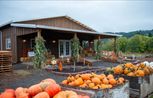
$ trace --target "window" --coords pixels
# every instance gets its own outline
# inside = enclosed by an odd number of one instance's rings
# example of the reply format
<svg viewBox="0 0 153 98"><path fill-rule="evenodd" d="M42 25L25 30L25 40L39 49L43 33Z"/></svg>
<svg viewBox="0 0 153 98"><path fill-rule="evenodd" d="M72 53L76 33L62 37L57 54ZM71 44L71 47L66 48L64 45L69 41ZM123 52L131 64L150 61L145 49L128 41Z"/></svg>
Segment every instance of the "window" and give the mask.
<svg viewBox="0 0 153 98"><path fill-rule="evenodd" d="M11 49L11 38L9 37L10 38L6 38L6 49Z"/></svg>

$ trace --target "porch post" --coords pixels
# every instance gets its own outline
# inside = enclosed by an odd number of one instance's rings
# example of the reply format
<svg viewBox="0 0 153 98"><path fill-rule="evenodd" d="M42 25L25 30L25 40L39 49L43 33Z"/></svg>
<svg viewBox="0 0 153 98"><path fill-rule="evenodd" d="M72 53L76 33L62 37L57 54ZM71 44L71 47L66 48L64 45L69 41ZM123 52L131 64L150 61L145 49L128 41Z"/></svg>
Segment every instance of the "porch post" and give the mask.
<svg viewBox="0 0 153 98"><path fill-rule="evenodd" d="M117 45L116 41L116 37L114 37L114 51L117 56L117 50L116 43Z"/></svg>
<svg viewBox="0 0 153 98"><path fill-rule="evenodd" d="M38 30L37 35L37 37L41 37L41 30Z"/></svg>

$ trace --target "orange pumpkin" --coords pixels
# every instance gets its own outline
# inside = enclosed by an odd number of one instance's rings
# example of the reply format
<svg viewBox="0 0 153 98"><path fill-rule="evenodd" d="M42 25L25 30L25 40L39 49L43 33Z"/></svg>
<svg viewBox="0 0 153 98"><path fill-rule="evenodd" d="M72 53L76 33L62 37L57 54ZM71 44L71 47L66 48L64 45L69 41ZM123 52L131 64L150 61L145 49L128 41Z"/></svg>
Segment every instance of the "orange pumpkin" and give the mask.
<svg viewBox="0 0 153 98"><path fill-rule="evenodd" d="M23 95L27 96L27 98L28 98L29 94L28 93L28 89L27 88L19 87L15 90L15 96L18 98L22 98ZM25 98L26 98L26 97L25 96Z"/></svg>
<svg viewBox="0 0 153 98"><path fill-rule="evenodd" d="M91 76L91 74L82 74L81 77L83 80L89 80Z"/></svg>
<svg viewBox="0 0 153 98"><path fill-rule="evenodd" d="M82 79L83 78L79 78L74 81L76 86L81 85L84 83Z"/></svg>
<svg viewBox="0 0 153 98"><path fill-rule="evenodd" d="M127 63L126 62L125 67L129 68L133 66L133 64L131 63Z"/></svg>
<svg viewBox="0 0 153 98"><path fill-rule="evenodd" d="M101 88L104 89L108 88L108 85L106 84L101 84Z"/></svg>
<svg viewBox="0 0 153 98"><path fill-rule="evenodd" d="M85 83L79 86L80 87L84 88L87 87L87 84Z"/></svg>
<svg viewBox="0 0 153 98"><path fill-rule="evenodd" d="M68 91L62 91L55 95L53 98L78 98L77 92L76 94L74 91L70 91L66 90Z"/></svg>
<svg viewBox="0 0 153 98"><path fill-rule="evenodd" d="M73 86L75 86L75 82L73 81L71 82L69 82L68 85Z"/></svg>
<svg viewBox="0 0 153 98"><path fill-rule="evenodd" d="M109 82L107 78L104 78L102 81L103 84L109 84Z"/></svg>
<svg viewBox="0 0 153 98"><path fill-rule="evenodd" d="M98 89L98 86L94 86L94 87L91 88L93 89Z"/></svg>
<svg viewBox="0 0 153 98"><path fill-rule="evenodd" d="M114 73L117 74L122 74L123 73L123 69L122 66L119 65L114 68Z"/></svg>
<svg viewBox="0 0 153 98"><path fill-rule="evenodd" d="M117 81L116 80L112 78L113 79L109 79L109 83L112 85L116 85Z"/></svg>
<svg viewBox="0 0 153 98"><path fill-rule="evenodd" d="M63 66L61 60L58 65L59 72L60 71L64 70L63 69Z"/></svg>
<svg viewBox="0 0 153 98"><path fill-rule="evenodd" d="M104 74L100 74L100 78L101 80L107 77L106 76L105 74Z"/></svg>
<svg viewBox="0 0 153 98"><path fill-rule="evenodd" d="M91 80L88 80L84 82L87 84L91 83Z"/></svg>
<svg viewBox="0 0 153 98"><path fill-rule="evenodd" d="M15 90L13 89L5 89L5 92L10 92L15 95Z"/></svg>
<svg viewBox="0 0 153 98"><path fill-rule="evenodd" d="M56 83L56 81L54 79L48 78L43 80L40 82L45 82Z"/></svg>
<svg viewBox="0 0 153 98"><path fill-rule="evenodd" d="M92 88L96 85L93 83L89 83L88 87L89 86L91 88Z"/></svg>
<svg viewBox="0 0 153 98"><path fill-rule="evenodd" d="M132 72L131 72L126 75L128 76L134 76L136 75Z"/></svg>
<svg viewBox="0 0 153 98"><path fill-rule="evenodd" d="M145 75L144 71L140 70L137 70L136 72L136 76L144 76Z"/></svg>
<svg viewBox="0 0 153 98"><path fill-rule="evenodd" d="M115 77L111 74L110 74L106 77L109 79L113 79Z"/></svg>
<svg viewBox="0 0 153 98"><path fill-rule="evenodd" d="M75 77L73 76L69 76L68 78L67 76L67 81L70 82L74 81L75 79Z"/></svg>
<svg viewBox="0 0 153 98"><path fill-rule="evenodd" d="M127 67L126 69L125 67L124 72L125 75L129 73L130 71Z"/></svg>
<svg viewBox="0 0 153 98"><path fill-rule="evenodd" d="M25 93L23 92L19 94L20 95L15 97L17 98L31 98L28 93Z"/></svg>
<svg viewBox="0 0 153 98"><path fill-rule="evenodd" d="M37 85L33 85L28 88L28 93L32 96L34 96L39 93L42 92L42 89L39 84L35 84Z"/></svg>
<svg viewBox="0 0 153 98"><path fill-rule="evenodd" d="M61 91L61 89L59 85L57 84L50 84L47 88L46 86L45 92L47 92L48 93L50 97L52 97L57 94L57 93Z"/></svg>
<svg viewBox="0 0 153 98"><path fill-rule="evenodd" d="M99 78L95 77L93 79L92 77L92 82L96 84L100 84L101 82Z"/></svg>
<svg viewBox="0 0 153 98"><path fill-rule="evenodd" d="M49 97L48 93L45 92L41 92L39 93L32 98L50 98L50 95Z"/></svg>
<svg viewBox="0 0 153 98"><path fill-rule="evenodd" d="M119 77L118 80L118 84L123 84L125 80L124 79L123 77Z"/></svg>
<svg viewBox="0 0 153 98"><path fill-rule="evenodd" d="M14 93L10 92L5 92L1 93L1 96L0 97L3 98L15 98Z"/></svg>
<svg viewBox="0 0 153 98"><path fill-rule="evenodd" d="M66 84L64 85L68 84L68 80L64 80L63 79L62 84Z"/></svg>
<svg viewBox="0 0 153 98"><path fill-rule="evenodd" d="M40 82L39 84L43 91L44 91L47 86L51 84L50 82Z"/></svg>

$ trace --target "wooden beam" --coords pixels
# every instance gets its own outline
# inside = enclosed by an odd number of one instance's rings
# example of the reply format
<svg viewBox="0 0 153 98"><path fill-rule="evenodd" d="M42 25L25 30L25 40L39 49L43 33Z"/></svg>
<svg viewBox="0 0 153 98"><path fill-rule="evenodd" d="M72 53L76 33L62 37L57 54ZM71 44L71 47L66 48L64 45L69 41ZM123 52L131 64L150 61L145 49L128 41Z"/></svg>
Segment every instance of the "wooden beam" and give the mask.
<svg viewBox="0 0 153 98"><path fill-rule="evenodd" d="M117 45L116 41L116 37L114 37L114 50L115 54L117 54L117 50L116 43Z"/></svg>

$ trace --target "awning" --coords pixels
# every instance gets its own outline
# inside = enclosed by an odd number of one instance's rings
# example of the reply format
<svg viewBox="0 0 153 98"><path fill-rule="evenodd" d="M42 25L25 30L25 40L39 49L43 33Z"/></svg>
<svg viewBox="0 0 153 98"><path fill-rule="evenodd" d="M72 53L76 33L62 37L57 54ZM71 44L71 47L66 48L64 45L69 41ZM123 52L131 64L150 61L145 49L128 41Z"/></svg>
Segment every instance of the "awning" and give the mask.
<svg viewBox="0 0 153 98"><path fill-rule="evenodd" d="M49 26L41 25L31 24L27 24L15 23L11 23L11 26L18 27L31 28L44 29L52 30L65 31L73 32L78 33L94 34L95 35L101 35L113 37L119 37L123 35L114 34L110 34L97 32L96 32L81 30L80 30L65 28L57 27Z"/></svg>

